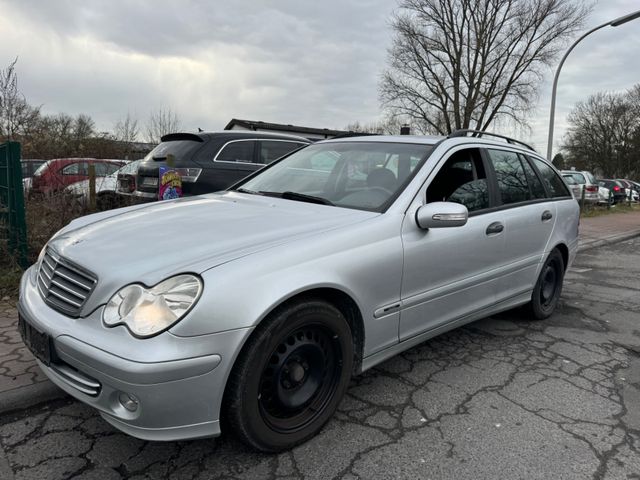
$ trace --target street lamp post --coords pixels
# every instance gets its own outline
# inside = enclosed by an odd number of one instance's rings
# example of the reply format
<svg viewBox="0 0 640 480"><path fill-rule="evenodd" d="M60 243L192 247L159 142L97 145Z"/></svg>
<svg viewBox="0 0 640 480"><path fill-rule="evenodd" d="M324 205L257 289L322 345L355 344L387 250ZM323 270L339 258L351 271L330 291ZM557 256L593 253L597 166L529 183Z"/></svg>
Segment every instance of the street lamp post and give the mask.
<svg viewBox="0 0 640 480"><path fill-rule="evenodd" d="M640 18L640 10L635 12L618 18L612 21L604 23L590 30L576 40L566 52L562 58L556 71L553 84L552 93L550 116L548 139L547 157L551 162L552 158L553 138L555 114L557 86L560 73L566 59L576 46L585 38L591 34L607 26L617 27L633 20Z"/></svg>

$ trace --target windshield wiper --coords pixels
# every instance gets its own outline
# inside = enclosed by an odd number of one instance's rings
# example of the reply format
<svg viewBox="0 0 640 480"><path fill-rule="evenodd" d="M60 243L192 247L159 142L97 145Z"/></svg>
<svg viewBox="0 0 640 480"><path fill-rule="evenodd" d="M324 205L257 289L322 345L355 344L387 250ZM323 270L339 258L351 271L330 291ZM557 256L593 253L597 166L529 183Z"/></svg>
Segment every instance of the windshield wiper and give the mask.
<svg viewBox="0 0 640 480"><path fill-rule="evenodd" d="M240 188L235 189L235 191L242 193L257 195L260 193L258 192L240 187Z"/></svg>
<svg viewBox="0 0 640 480"><path fill-rule="evenodd" d="M290 200L301 201L311 203L327 205L331 206L335 206L333 202L324 198L305 194L291 191L280 192L260 191L257 193L268 196L272 196Z"/></svg>

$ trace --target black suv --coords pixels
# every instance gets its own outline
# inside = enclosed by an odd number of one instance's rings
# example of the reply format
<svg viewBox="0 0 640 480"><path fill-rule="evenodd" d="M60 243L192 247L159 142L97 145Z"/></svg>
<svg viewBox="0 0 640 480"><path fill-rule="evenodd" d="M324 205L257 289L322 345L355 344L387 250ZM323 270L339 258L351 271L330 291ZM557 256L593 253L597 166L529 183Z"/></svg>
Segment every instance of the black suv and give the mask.
<svg viewBox="0 0 640 480"><path fill-rule="evenodd" d="M185 196L196 195L223 190L255 171L290 152L311 143L306 138L282 134L273 134L249 131L227 131L214 133L174 133L163 136L160 144L153 149L139 166L133 195L141 199L156 200L158 196L159 171L160 167L169 167L176 170L182 179L182 191Z"/></svg>

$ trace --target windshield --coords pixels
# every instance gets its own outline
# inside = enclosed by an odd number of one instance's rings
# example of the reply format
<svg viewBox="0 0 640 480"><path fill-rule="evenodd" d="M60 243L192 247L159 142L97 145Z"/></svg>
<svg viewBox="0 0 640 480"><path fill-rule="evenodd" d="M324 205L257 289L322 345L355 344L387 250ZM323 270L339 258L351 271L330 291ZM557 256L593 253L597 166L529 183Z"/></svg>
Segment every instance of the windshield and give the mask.
<svg viewBox="0 0 640 480"><path fill-rule="evenodd" d="M47 161L40 165L35 171L33 175L35 176L39 176L48 168L49 162Z"/></svg>
<svg viewBox="0 0 640 480"><path fill-rule="evenodd" d="M140 164L143 160L135 160L123 166L118 170L114 173L117 175L118 174L135 174Z"/></svg>
<svg viewBox="0 0 640 480"><path fill-rule="evenodd" d="M382 211L397 196L419 168L433 148L432 145L372 142L341 142L335 143L315 144L298 151L267 168L237 188L242 192L277 196L299 201L308 201L364 210Z"/></svg>

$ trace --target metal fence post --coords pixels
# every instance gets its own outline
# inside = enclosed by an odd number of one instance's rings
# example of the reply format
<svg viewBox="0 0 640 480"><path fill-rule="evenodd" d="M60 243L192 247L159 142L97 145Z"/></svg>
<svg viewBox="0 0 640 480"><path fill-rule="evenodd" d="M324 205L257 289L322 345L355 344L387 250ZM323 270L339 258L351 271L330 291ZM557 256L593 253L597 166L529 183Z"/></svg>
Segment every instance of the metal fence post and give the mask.
<svg viewBox="0 0 640 480"><path fill-rule="evenodd" d="M580 211L582 211L584 210L585 202L585 194L586 186L584 185L582 185L580 203Z"/></svg>
<svg viewBox="0 0 640 480"><path fill-rule="evenodd" d="M7 235L7 245L10 252L16 256L17 263L24 269L29 265L27 256L28 250L26 220L24 198L24 187L23 187L20 144L16 142L8 142L0 146L0 170L4 170L0 176L0 202L3 216L5 219Z"/></svg>
<svg viewBox="0 0 640 480"><path fill-rule="evenodd" d="M96 207L96 173L95 166L92 162L88 166L89 188L89 207L91 212L95 211Z"/></svg>

